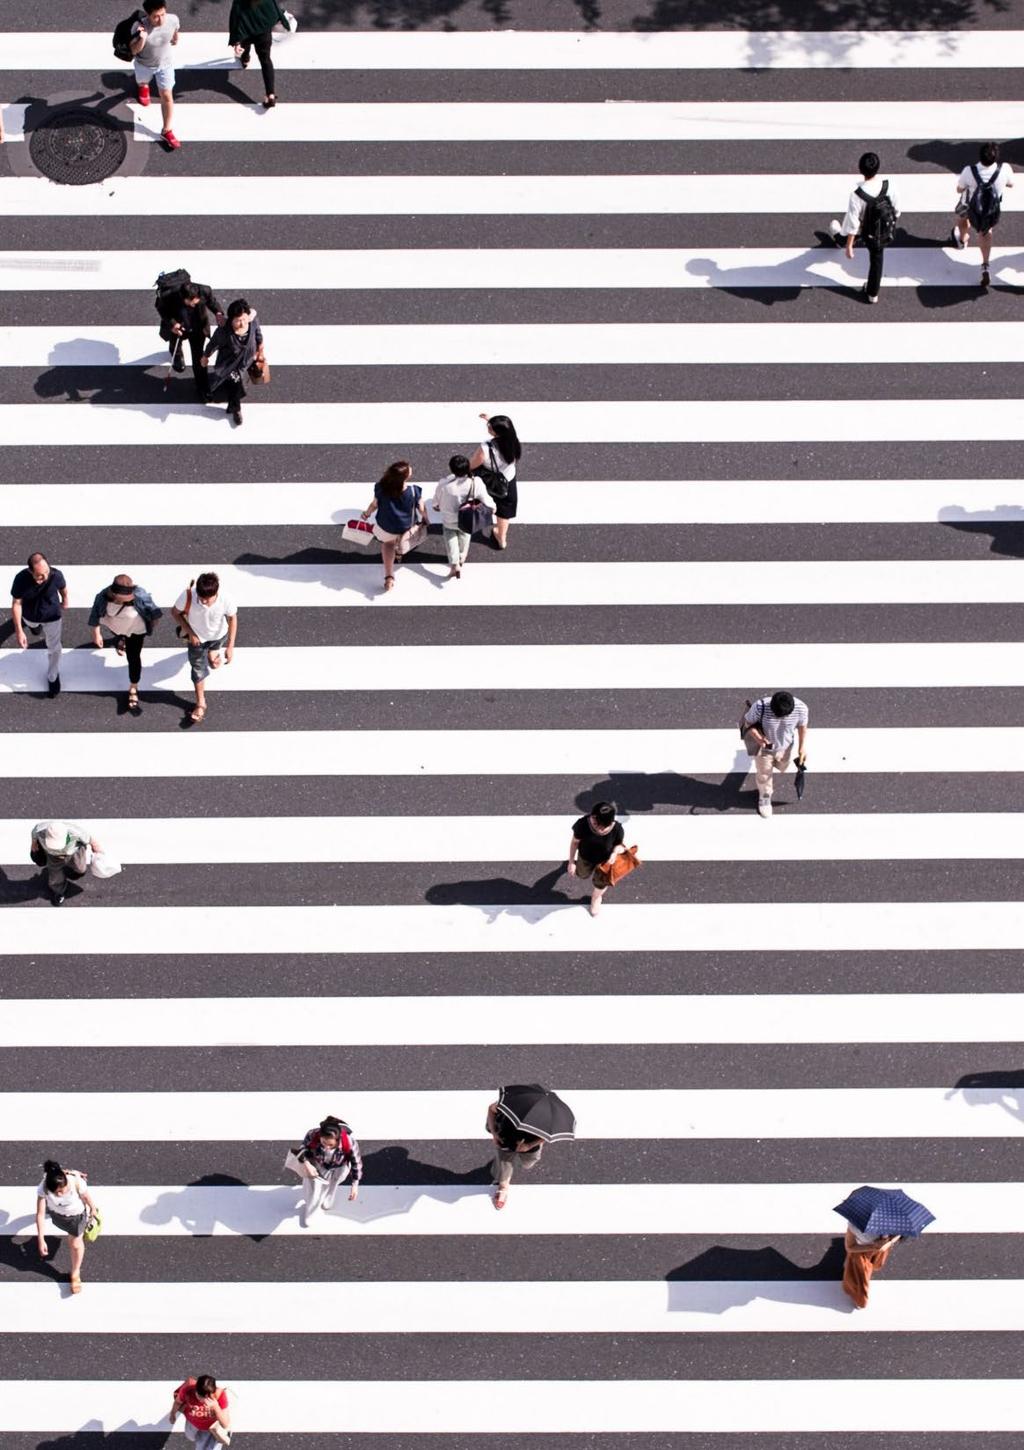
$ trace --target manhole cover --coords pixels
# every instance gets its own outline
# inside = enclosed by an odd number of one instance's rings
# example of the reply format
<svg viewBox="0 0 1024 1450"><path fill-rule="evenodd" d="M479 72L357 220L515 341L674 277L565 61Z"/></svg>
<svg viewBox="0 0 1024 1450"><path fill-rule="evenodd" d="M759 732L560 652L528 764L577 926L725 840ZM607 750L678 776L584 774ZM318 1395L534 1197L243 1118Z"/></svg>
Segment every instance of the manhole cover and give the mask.
<svg viewBox="0 0 1024 1450"><path fill-rule="evenodd" d="M85 185L100 182L113 175L124 162L127 154L127 135L122 127L103 116L83 110L60 111L31 131L29 147L31 159L38 170L55 182L71 185Z"/></svg>

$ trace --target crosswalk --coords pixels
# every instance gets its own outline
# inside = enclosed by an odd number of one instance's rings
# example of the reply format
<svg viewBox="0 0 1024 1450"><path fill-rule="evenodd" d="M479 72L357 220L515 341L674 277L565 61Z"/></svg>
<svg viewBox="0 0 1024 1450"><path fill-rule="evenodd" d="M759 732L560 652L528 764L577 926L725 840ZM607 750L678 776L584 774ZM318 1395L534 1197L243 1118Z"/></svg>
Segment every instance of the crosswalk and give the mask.
<svg viewBox="0 0 1024 1450"><path fill-rule="evenodd" d="M1024 232L1010 191L983 298L976 253L948 245L956 175L980 140L1021 135L1024 34L1007 16L948 30L539 29L535 6L490 7L476 28L347 29L322 5L273 46L282 104L264 115L227 47L225 4L182 15L175 156L165 155L110 51L111 17L89 0L71 14L0 17L0 574L41 548L69 581L61 697L44 699L40 652L0 649L0 1431L4 1450L163 1445L170 1389L209 1371L228 1387L238 1442L348 1450L464 1450L499 1439L512 1450L795 1450L953 1450L1014 1444L1024 1430L1019 1359L1024 1152L1021 836L1024 502L1021 483ZM384 596L379 559L341 540L387 462L406 456L429 497L450 453L477 445L480 412L511 414L524 444L519 514L504 555L475 543L463 579L449 584L438 524ZM174 266L258 307L274 377L235 430L168 370L151 303L155 275ZM98 93L115 96L130 161L103 185L57 186L32 171L28 138L40 97ZM898 1250L859 1314L842 1293L837 1202L862 1181L901 1185L937 1215L923 1240ZM493 1210L484 1115L499 1083L540 1080L571 1102L579 1127ZM784 685L811 705L807 796L780 782L772 821L760 821L736 722L745 698ZM842 211L858 152L876 143L904 211L877 309L858 305L865 268L816 237ZM167 610L190 579L212 567L241 611L237 655L211 682L207 720L182 729L190 679ZM64 1247L46 1264L34 1255L34 1187L49 1156L86 1170L105 1223L72 1299ZM353 1124L367 1168L359 1196L302 1226L284 1152L328 1111ZM85 617L96 591L126 569L166 612L143 654L142 715L124 715L125 664L91 645ZM50 911L26 857L31 826L49 815L84 822L125 870ZM560 872L575 817L612 797L645 864L590 918L583 887ZM580 24L578 7L553 6L542 24Z"/></svg>

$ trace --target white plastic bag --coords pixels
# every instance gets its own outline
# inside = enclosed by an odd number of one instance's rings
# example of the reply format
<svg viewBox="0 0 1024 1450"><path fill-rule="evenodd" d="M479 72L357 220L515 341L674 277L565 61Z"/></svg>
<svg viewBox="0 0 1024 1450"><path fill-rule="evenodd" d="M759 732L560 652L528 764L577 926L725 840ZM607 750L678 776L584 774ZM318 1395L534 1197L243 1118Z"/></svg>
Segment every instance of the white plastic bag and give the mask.
<svg viewBox="0 0 1024 1450"><path fill-rule="evenodd" d="M121 864L107 852L94 852L88 869L92 875L100 879L108 879L120 873L122 869Z"/></svg>
<svg viewBox="0 0 1024 1450"><path fill-rule="evenodd" d="M294 14L286 9L281 11L281 21L288 33L292 34L296 33L298 26L298 22Z"/></svg>

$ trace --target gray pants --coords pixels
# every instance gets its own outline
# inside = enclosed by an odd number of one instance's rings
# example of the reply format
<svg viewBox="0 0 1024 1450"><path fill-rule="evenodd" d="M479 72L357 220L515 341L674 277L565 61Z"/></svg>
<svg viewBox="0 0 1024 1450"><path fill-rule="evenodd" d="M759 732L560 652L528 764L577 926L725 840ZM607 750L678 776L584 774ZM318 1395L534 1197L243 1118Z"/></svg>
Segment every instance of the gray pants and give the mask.
<svg viewBox="0 0 1024 1450"><path fill-rule="evenodd" d="M61 638L63 619L38 623L34 623L23 618L23 627L36 636L42 635L45 640L48 656L48 666L47 677L49 682L53 682L59 677L62 648Z"/></svg>
<svg viewBox="0 0 1024 1450"><path fill-rule="evenodd" d="M87 868L85 854L78 851L71 856L45 854L46 860L47 882L49 889L57 895L63 894L69 879L78 880L84 875Z"/></svg>
<svg viewBox="0 0 1024 1450"><path fill-rule="evenodd" d="M529 1171L536 1167L542 1156L543 1144L539 1144L536 1148L525 1152L504 1149L495 1145L492 1175L494 1183L500 1188L507 1188L511 1181L516 1165L524 1171Z"/></svg>
<svg viewBox="0 0 1024 1450"><path fill-rule="evenodd" d="M466 562L471 541L471 534L456 527L443 524L442 529L444 543L449 564L453 567L459 567Z"/></svg>

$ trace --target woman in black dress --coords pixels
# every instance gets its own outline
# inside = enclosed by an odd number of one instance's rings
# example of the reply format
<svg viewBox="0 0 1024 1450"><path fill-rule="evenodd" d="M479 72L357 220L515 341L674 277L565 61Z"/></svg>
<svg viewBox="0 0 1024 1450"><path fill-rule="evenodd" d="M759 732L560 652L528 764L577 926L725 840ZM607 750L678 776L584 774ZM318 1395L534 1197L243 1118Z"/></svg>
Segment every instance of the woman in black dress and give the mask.
<svg viewBox="0 0 1024 1450"><path fill-rule="evenodd" d="M470 472L479 475L495 503L495 519L493 537L496 548L505 549L510 521L516 517L518 504L517 485L517 466L522 453L521 445L511 420L506 415L479 415L487 424L488 436L478 447L470 460Z"/></svg>

